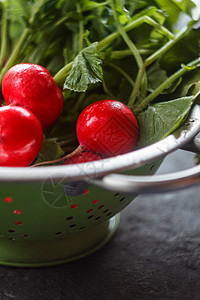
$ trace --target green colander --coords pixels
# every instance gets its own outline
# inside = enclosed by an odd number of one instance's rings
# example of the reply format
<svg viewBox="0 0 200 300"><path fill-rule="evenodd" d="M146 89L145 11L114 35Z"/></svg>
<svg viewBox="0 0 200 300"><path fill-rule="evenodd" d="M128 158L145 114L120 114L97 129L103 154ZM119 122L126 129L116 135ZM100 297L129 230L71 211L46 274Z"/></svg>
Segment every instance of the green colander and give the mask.
<svg viewBox="0 0 200 300"><path fill-rule="evenodd" d="M1 205L0 216L0 264L15 266L45 266L58 264L71 261L85 256L102 247L113 235L118 227L120 211L130 203L138 193L145 191L145 187L152 181L153 175L167 154L181 147L193 139L200 130L200 111L199 106L195 106L185 124L173 134L155 144L133 152L104 160L72 165L31 168L14 168L0 167L0 199ZM168 184L173 187L173 177L172 181ZM200 172L196 170L197 178ZM114 176L113 172L118 173Z"/></svg>

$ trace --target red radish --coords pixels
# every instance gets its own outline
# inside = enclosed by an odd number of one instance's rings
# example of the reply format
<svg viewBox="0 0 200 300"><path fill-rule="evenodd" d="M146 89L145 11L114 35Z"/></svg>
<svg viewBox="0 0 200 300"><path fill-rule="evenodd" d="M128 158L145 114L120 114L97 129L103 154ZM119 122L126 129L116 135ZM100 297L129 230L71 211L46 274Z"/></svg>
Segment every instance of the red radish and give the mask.
<svg viewBox="0 0 200 300"><path fill-rule="evenodd" d="M24 108L16 106L11 106L9 105L0 107L0 166L19 166L23 167L30 165L35 158L39 152L41 148L43 140L43 132L41 124L34 114L28 110Z"/></svg>
<svg viewBox="0 0 200 300"><path fill-rule="evenodd" d="M35 64L23 63L14 66L8 70L3 79L2 84L2 90L4 98L7 104L12 104L22 106L28 109L33 112L40 121L43 127L46 128L54 123L61 113L63 108L63 96L61 91L58 87L50 74L44 67Z"/></svg>
<svg viewBox="0 0 200 300"><path fill-rule="evenodd" d="M105 157L109 157L114 156L132 151L136 145L138 140L139 134L139 127L136 119L133 113L127 106L120 102L115 100L102 100L94 103L85 108L80 115L77 121L76 127L78 140L81 146L83 145L92 152L100 154Z"/></svg>
<svg viewBox="0 0 200 300"><path fill-rule="evenodd" d="M75 164L80 163L89 162L102 159L102 157L101 156L96 154L89 151L85 152L83 152L77 153L71 156L65 160L63 164L67 165L70 164Z"/></svg>

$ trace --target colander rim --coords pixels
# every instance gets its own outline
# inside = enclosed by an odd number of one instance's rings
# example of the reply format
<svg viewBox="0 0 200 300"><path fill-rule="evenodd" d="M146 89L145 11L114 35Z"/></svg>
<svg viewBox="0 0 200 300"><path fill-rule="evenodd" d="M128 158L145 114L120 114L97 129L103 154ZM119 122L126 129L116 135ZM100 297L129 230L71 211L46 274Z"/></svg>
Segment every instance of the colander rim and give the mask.
<svg viewBox="0 0 200 300"><path fill-rule="evenodd" d="M22 183L47 182L65 180L67 181L72 180L84 180L99 177L116 172L120 172L140 167L145 165L148 163L163 157L172 152L180 148L195 137L200 130L200 106L196 104L192 109L187 119L181 127L172 134L161 140L155 143L150 145L125 154L97 161L71 165L66 165L31 167L0 167L0 182L9 183Z"/></svg>

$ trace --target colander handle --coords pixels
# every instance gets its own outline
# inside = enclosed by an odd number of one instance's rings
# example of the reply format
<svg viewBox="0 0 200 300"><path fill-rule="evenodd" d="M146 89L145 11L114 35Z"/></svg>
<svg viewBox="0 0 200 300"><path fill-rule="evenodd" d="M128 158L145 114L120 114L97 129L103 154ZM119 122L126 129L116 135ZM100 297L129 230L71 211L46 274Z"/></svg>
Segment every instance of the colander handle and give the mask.
<svg viewBox="0 0 200 300"><path fill-rule="evenodd" d="M175 172L174 173L150 176L138 176L115 174L111 174L107 175L100 179L96 179L92 180L92 183L105 189L120 193L139 194L161 193L174 191L190 187L200 183L200 165L191 168L183 171ZM200 140L196 138L191 142L184 146L184 150L200 153Z"/></svg>

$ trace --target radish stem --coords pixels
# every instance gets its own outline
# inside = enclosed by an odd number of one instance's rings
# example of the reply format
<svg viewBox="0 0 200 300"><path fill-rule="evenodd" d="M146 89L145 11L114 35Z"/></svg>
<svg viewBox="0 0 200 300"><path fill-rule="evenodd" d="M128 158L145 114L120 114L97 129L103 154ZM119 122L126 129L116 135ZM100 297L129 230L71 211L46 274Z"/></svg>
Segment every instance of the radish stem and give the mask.
<svg viewBox="0 0 200 300"><path fill-rule="evenodd" d="M7 47L7 4L4 2L2 2L2 17L1 34L1 41L0 58L0 69L2 68L4 61L6 53Z"/></svg>

